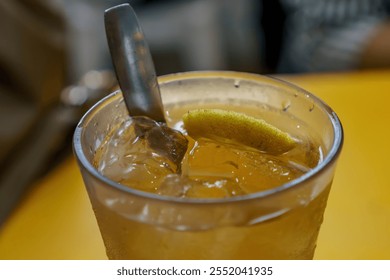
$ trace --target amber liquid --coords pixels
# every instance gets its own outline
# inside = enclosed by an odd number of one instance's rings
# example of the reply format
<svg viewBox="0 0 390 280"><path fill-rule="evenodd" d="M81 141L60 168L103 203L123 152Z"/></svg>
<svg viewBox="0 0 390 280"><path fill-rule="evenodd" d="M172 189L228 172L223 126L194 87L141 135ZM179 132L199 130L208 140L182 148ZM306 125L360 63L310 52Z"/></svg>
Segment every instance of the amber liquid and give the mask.
<svg viewBox="0 0 390 280"><path fill-rule="evenodd" d="M316 242L324 212L330 185L324 191L307 206L297 208L277 218L251 226L237 226L219 227L208 230L182 231L150 225L142 222L127 219L108 209L102 204L95 204L94 208L106 248L107 256L112 259L221 259L313 259Z"/></svg>
<svg viewBox="0 0 390 280"><path fill-rule="evenodd" d="M330 184L308 201L280 215L254 223L210 227L206 229L194 228L189 225L175 228L135 219L130 215L118 212L96 200L92 199L94 209L104 241L109 259L311 259L314 253L317 237L322 220ZM245 195L271 189L297 178L321 162L321 144L306 131L294 135L299 143L295 149L277 157L273 156L228 142L215 142L208 139L189 139L188 153L184 159L181 176L196 182L178 196L183 198L220 199ZM155 168L147 168L147 172L136 173L140 176L121 176L121 172L114 172L115 176L110 178L134 189L139 185L140 190L166 196L170 196L170 191L159 187L165 181L166 173L161 171L152 172ZM258 105L242 104L219 105L215 104L202 104L202 107L232 109L257 117L261 117L278 126L278 112L271 112L267 107L260 111ZM169 109L168 125L184 131L180 119L187 110L199 105L180 104ZM304 123L291 119L292 126L299 126L301 132ZM98 152L94 162L102 162L102 153ZM176 211L172 215L179 215Z"/></svg>

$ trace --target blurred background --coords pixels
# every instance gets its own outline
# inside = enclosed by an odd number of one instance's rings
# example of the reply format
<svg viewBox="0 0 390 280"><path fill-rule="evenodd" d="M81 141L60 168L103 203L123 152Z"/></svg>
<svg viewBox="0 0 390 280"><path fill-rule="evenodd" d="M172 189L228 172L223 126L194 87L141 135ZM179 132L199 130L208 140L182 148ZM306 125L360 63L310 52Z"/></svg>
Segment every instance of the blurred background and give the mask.
<svg viewBox="0 0 390 280"><path fill-rule="evenodd" d="M36 179L47 173L64 158L71 154L71 139L75 125L86 110L98 100L109 93L116 84L106 42L103 20L104 9L123 3L130 3L138 15L153 56L158 75L182 71L201 70L229 70L269 74L335 71L347 71L370 67L390 67L390 25L388 19L390 7L389 0L166 0L0 0L0 226Z"/></svg>

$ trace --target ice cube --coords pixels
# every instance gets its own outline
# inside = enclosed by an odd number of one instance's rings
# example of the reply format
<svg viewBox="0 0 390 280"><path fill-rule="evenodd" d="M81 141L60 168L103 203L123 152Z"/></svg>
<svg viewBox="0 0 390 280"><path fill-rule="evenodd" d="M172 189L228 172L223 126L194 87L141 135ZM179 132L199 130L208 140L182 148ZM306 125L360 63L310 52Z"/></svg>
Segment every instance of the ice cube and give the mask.
<svg viewBox="0 0 390 280"><path fill-rule="evenodd" d="M179 131L175 130L163 125L160 125L149 130L146 134L146 139L149 146L153 151L166 158L172 161L176 165L176 169L180 170L182 160L187 150L188 140Z"/></svg>
<svg viewBox="0 0 390 280"><path fill-rule="evenodd" d="M161 195L180 197L199 198L223 198L235 196L245 194L240 188L237 183L227 178L214 178L214 180L208 180L194 179L178 174L171 174L173 175L168 175L158 188L157 193Z"/></svg>
<svg viewBox="0 0 390 280"><path fill-rule="evenodd" d="M95 165L101 173L111 179L128 186L147 191L154 192L163 179L170 174L180 172L181 161L187 149L188 140L180 132L172 129L163 124L158 123L146 117L135 117L124 121L116 127L110 132L95 156Z"/></svg>
<svg viewBox="0 0 390 280"><path fill-rule="evenodd" d="M179 197L184 197L189 188L191 188L191 183L187 177L182 177L181 175L177 174L173 174L166 176L164 180L160 185L157 190L156 193L161 195Z"/></svg>
<svg viewBox="0 0 390 280"><path fill-rule="evenodd" d="M252 193L275 187L283 184L303 174L305 170L302 170L281 157L277 157L263 153L255 149L234 143L230 143L226 141L217 141L204 138L199 138L197 144L192 149L182 166L182 172L192 179L214 182L218 178L226 179L230 182L235 182L239 187L235 188L243 193Z"/></svg>
<svg viewBox="0 0 390 280"><path fill-rule="evenodd" d="M207 179L208 180L194 179L189 179L193 182L197 182L194 184L187 191L185 195L186 197L199 198L224 198L241 195L244 195L245 193L238 183L233 180L229 178L225 178L214 178L213 180Z"/></svg>
<svg viewBox="0 0 390 280"><path fill-rule="evenodd" d="M180 131L173 129L169 127L164 124L156 122L146 117L133 117L134 126L135 134L141 138L146 140L147 146L155 152L171 161L180 169L181 162L186 152L188 144L188 141L184 135Z"/></svg>

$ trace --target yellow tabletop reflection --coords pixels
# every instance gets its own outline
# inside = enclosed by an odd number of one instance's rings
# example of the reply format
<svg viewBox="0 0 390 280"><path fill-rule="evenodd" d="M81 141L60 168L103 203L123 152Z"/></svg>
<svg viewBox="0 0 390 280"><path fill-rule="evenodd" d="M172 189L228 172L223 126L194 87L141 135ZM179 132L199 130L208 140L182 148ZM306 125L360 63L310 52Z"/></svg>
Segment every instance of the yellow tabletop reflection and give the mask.
<svg viewBox="0 0 390 280"><path fill-rule="evenodd" d="M319 74L288 76L281 76L281 78L295 83L320 97L336 111L342 121L345 133L344 147L339 162L318 242L315 259L390 259L390 109L390 70L368 71L349 73ZM69 158L48 176L37 183L0 231L0 259L106 259L104 248L77 165L73 158Z"/></svg>

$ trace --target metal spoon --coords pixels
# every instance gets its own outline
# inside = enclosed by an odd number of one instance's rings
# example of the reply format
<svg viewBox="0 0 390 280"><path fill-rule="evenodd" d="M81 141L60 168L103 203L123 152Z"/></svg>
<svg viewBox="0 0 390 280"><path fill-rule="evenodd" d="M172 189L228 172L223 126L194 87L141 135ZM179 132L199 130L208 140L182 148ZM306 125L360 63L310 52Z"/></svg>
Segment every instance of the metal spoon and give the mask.
<svg viewBox="0 0 390 280"><path fill-rule="evenodd" d="M181 162L187 150L188 141L180 132L166 126L163 107L153 61L149 49L135 13L129 4L122 4L111 8L105 11L105 26L107 39L117 78L129 113L133 118L137 136L145 138L150 148L162 155L176 164L177 173L180 173L181 167ZM159 122L153 125L153 121Z"/></svg>
<svg viewBox="0 0 390 280"><path fill-rule="evenodd" d="M106 9L104 17L107 39L118 82L123 94L125 102L131 116L146 116L156 121L165 123L165 120L159 87L157 81L154 65L149 49L135 13L129 4L123 4Z"/></svg>

